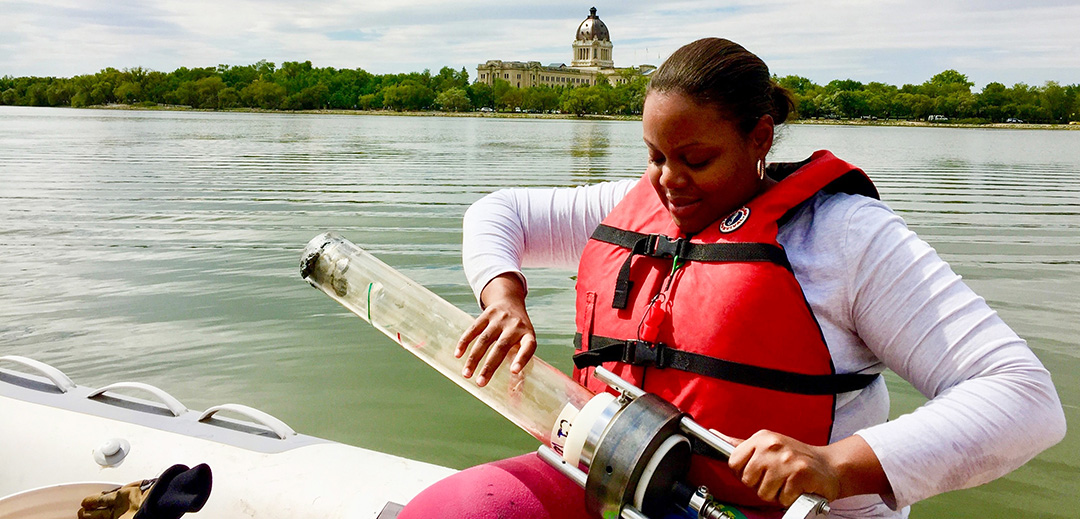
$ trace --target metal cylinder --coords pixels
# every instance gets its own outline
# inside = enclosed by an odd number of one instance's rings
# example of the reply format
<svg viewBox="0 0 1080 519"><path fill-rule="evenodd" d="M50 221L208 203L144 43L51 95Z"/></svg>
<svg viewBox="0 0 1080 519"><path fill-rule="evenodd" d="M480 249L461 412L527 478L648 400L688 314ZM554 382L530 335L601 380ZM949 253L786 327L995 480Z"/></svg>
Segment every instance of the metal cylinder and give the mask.
<svg viewBox="0 0 1080 519"><path fill-rule="evenodd" d="M645 394L628 403L614 418L596 447L589 470L586 485L586 507L589 511L602 517L618 516L623 507L632 501L646 466L663 443L670 437L679 432L679 422L682 414L675 406L652 394ZM668 452L669 459L662 460L663 468L654 472L657 476L649 484L656 487L656 495L669 493L675 481L684 478L689 468L690 452L688 448ZM653 502L667 504L665 499L651 500L647 497L641 508L646 515L658 515L663 510L653 510ZM648 497L655 493L645 492Z"/></svg>

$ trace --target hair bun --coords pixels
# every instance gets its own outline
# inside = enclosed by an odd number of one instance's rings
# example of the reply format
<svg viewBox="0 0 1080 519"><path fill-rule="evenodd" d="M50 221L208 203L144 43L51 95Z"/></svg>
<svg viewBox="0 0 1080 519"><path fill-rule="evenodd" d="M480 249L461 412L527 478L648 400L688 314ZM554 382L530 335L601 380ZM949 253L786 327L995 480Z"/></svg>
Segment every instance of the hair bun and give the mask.
<svg viewBox="0 0 1080 519"><path fill-rule="evenodd" d="M774 107L771 115L777 125L784 123L791 113L795 111L796 107L792 94L789 90L772 80L772 99Z"/></svg>

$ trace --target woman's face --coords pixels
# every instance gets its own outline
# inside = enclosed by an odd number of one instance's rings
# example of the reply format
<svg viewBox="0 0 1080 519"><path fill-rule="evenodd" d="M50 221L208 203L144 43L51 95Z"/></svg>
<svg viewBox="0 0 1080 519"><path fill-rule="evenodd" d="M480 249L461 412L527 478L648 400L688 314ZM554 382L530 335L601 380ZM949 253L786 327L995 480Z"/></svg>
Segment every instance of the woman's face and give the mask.
<svg viewBox="0 0 1080 519"><path fill-rule="evenodd" d="M643 114L643 132L649 155L647 174L651 183L674 222L683 233L694 234L742 206L766 186L758 177L757 162L765 157L772 142L773 124L770 116L764 116L747 137L743 135L734 122L714 107L699 104L684 94L673 92L652 92L645 99Z"/></svg>

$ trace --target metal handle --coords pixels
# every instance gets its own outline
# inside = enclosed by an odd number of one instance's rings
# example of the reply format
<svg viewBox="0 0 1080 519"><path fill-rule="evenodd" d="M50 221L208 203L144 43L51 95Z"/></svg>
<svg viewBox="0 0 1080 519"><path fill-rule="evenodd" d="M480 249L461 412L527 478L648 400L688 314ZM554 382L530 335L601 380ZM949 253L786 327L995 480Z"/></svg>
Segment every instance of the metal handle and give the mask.
<svg viewBox="0 0 1080 519"><path fill-rule="evenodd" d="M728 459L731 455L736 447L734 446L708 429L697 423L687 416L684 416L680 421L680 428L685 432L701 440L707 445L723 455Z"/></svg>
<svg viewBox="0 0 1080 519"><path fill-rule="evenodd" d="M631 398L638 398L647 393L645 391L637 387L605 368L598 366L594 370L593 376L604 383Z"/></svg>
<svg viewBox="0 0 1080 519"><path fill-rule="evenodd" d="M547 446L541 445L538 449L537 453L540 458L561 473L583 488L585 488L587 480L587 474L575 467L573 467L563 459L563 457Z"/></svg>
<svg viewBox="0 0 1080 519"><path fill-rule="evenodd" d="M22 365L36 371L47 378L63 393L75 388L76 384L60 370L48 364L32 359L15 355L0 356L0 361L7 361Z"/></svg>
<svg viewBox="0 0 1080 519"><path fill-rule="evenodd" d="M271 431L280 439L285 439L290 436L295 436L297 433L289 426L282 421L262 411L240 404L223 404L206 409L197 420L203 422L219 411L231 411L245 416L255 421Z"/></svg>
<svg viewBox="0 0 1080 519"><path fill-rule="evenodd" d="M148 384L136 382L118 382L95 390L88 395L87 398L93 399L109 391L120 389L136 389L144 391L156 397L160 403L164 404L174 417L179 416L188 411L185 405L174 397L162 390L154 386Z"/></svg>

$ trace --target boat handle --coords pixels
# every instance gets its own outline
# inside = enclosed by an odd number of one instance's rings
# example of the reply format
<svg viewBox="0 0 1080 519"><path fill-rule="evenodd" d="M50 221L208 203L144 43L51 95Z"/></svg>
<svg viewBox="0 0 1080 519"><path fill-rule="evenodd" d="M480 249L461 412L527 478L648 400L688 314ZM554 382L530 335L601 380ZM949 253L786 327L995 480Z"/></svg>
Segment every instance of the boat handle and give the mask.
<svg viewBox="0 0 1080 519"><path fill-rule="evenodd" d="M48 364L36 360L21 356L15 355L0 356L0 360L16 363L35 370L47 378L63 393L77 386L71 379L58 369Z"/></svg>
<svg viewBox="0 0 1080 519"><path fill-rule="evenodd" d="M227 403L209 408L203 412L198 421L203 422L219 411L231 411L245 416L253 420L257 423L265 427L275 434L280 439L285 439L289 436L293 436L297 434L293 429L282 421L271 415L262 411L244 405Z"/></svg>
<svg viewBox="0 0 1080 519"><path fill-rule="evenodd" d="M136 382L118 382L95 390L88 395L87 398L93 399L109 391L120 389L136 389L144 391L156 397L160 402L166 406L173 416L179 416L189 410L179 400L162 390L154 386L148 384Z"/></svg>

